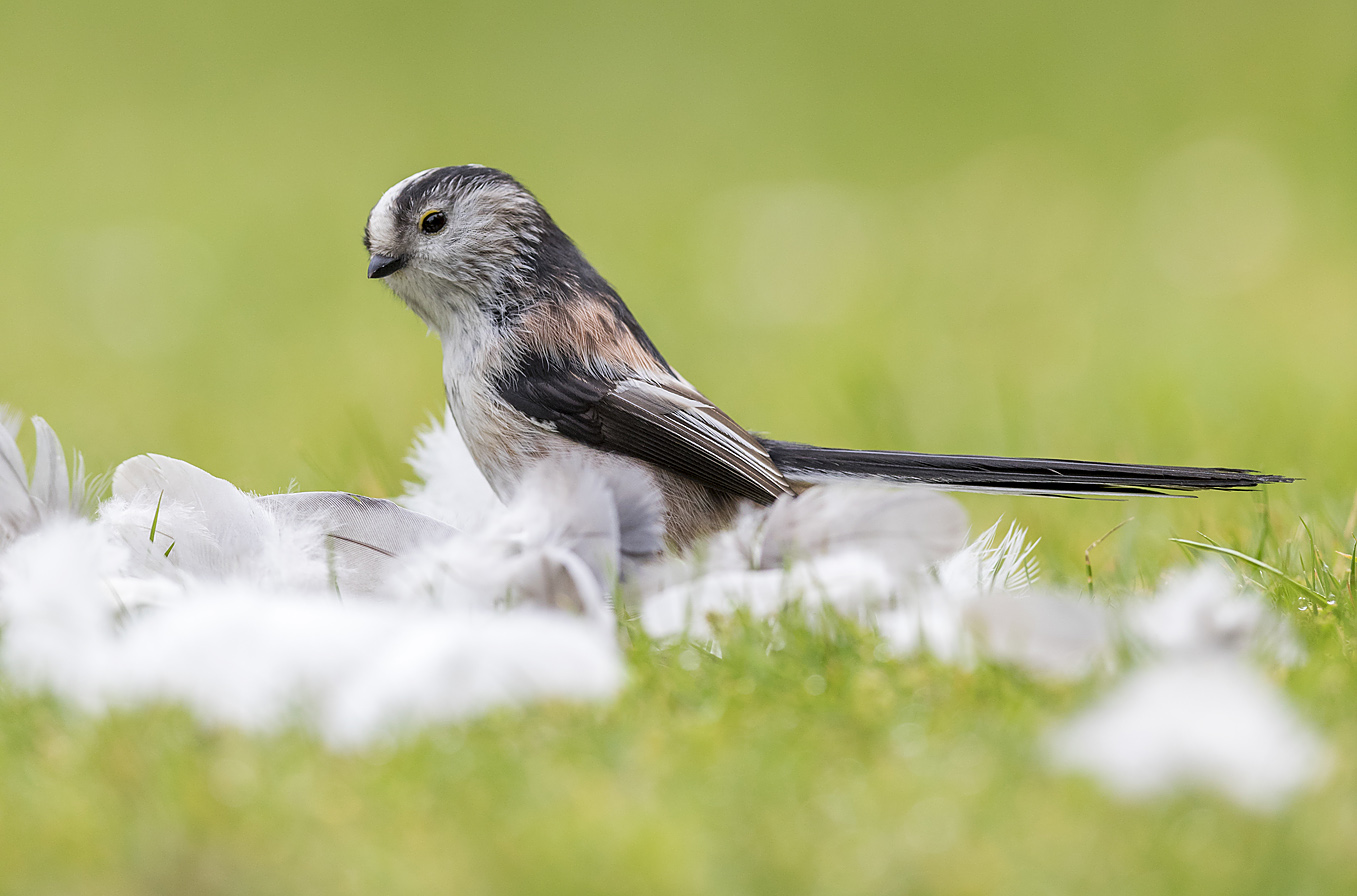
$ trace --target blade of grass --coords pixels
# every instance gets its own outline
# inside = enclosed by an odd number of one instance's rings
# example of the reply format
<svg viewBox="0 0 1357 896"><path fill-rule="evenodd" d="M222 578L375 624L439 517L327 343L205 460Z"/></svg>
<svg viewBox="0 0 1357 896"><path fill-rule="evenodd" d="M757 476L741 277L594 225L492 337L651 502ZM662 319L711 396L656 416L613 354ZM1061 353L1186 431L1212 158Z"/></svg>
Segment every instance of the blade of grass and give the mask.
<svg viewBox="0 0 1357 896"><path fill-rule="evenodd" d="M1357 594L1354 590L1357 586L1357 540L1354 540L1352 552L1348 557L1349 561L1349 569L1348 592L1350 604L1357 603Z"/></svg>
<svg viewBox="0 0 1357 896"><path fill-rule="evenodd" d="M1322 572L1328 572L1328 566L1324 561L1316 545L1313 531L1304 518L1300 517L1299 522L1306 532L1308 539L1312 564L1309 578L1312 588L1317 584Z"/></svg>
<svg viewBox="0 0 1357 896"><path fill-rule="evenodd" d="M1253 553L1254 557L1260 560L1263 558L1267 542L1271 532L1270 507L1268 501L1268 492L1263 490L1260 508L1261 521L1259 541Z"/></svg>
<svg viewBox="0 0 1357 896"><path fill-rule="evenodd" d="M152 523L150 529L150 541L154 544L158 526L158 519L161 508L161 504L163 500L163 491L158 495L157 503L153 517Z"/></svg>
<svg viewBox="0 0 1357 896"><path fill-rule="evenodd" d="M1087 584L1089 595L1092 596L1094 592L1093 586L1094 582L1093 571L1091 563L1091 551L1109 537L1125 525L1134 520L1134 517L1130 517L1116 525L1090 544L1089 544L1084 553L1087 576Z"/></svg>
<svg viewBox="0 0 1357 896"><path fill-rule="evenodd" d="M1172 537L1171 541L1194 549L1218 553L1240 560L1259 569L1270 573L1301 592L1326 604L1330 601L1328 597L1297 581L1275 567L1239 551L1217 545L1191 541Z"/></svg>

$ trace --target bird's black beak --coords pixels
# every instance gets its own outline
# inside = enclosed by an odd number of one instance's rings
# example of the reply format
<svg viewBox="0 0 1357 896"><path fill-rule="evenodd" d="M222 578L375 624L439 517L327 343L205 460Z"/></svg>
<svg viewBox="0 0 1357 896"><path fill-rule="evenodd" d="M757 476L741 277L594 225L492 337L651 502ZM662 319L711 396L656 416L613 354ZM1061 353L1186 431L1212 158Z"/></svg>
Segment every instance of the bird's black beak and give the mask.
<svg viewBox="0 0 1357 896"><path fill-rule="evenodd" d="M406 262L404 257L391 257L378 254L372 254L366 275L371 279L380 279L394 273L403 268Z"/></svg>

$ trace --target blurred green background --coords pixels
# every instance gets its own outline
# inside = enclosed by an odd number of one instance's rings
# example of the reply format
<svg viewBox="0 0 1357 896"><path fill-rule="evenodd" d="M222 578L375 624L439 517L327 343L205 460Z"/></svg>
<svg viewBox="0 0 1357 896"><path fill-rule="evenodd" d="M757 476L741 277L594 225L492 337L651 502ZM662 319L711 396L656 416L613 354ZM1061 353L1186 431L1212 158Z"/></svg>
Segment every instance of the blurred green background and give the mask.
<svg viewBox="0 0 1357 896"><path fill-rule="evenodd" d="M99 469L143 450L177 455L252 490L338 487L378 494L398 488L411 431L442 406L438 344L380 284L366 281L360 237L367 210L390 184L420 168L473 161L504 168L524 180L620 291L674 365L747 426L785 438L849 446L1248 466L1307 478L1270 498L1342 527L1357 481L1357 252L1357 8L1351 2L707 4L573 3L43 4L8 1L0 13L0 401L45 417ZM1003 512L1033 526L1055 577L1082 574L1082 547L1121 519L1137 517L1105 563L1158 566L1166 534L1229 536L1254 524L1256 497L1219 495L1193 501L1098 504L1028 499L967 499L982 524Z"/></svg>
<svg viewBox="0 0 1357 896"><path fill-rule="evenodd" d="M476 161L523 179L620 291L672 363L745 425L777 436L836 445L1248 466L1307 478L1264 494L1117 503L966 497L979 526L1002 514L1032 527L1049 580L1082 581L1084 547L1121 520L1136 519L1093 554L1100 600L1182 558L1166 536L1207 536L1253 548L1272 522L1268 557L1293 572L1301 517L1320 533L1302 567L1334 560L1357 488L1357 4L1341 2L949 2L848 4L416 3L54 4L7 0L0 7L0 401L45 417L99 469L146 450L175 455L253 490L344 488L378 495L399 489L411 432L442 407L439 346L381 285L366 280L360 236L367 211L389 185L423 167ZM770 654L768 630L733 625L719 662L633 644L628 692L612 707L544 707L434 730L398 751L332 756L298 731L268 739L205 729L174 708L91 719L0 681L0 893L424 893L584 892L1351 893L1357 689L1350 582L1336 609L1289 613L1313 650L1287 688L1335 746L1334 779L1277 819L1257 819L1200 794L1139 807L1111 804L1088 782L1042 772L1037 738L1106 683L1047 687L1008 669L951 670L927 660L881 662L870 637L782 626L788 647ZM802 687L808 669L822 676L820 697Z"/></svg>

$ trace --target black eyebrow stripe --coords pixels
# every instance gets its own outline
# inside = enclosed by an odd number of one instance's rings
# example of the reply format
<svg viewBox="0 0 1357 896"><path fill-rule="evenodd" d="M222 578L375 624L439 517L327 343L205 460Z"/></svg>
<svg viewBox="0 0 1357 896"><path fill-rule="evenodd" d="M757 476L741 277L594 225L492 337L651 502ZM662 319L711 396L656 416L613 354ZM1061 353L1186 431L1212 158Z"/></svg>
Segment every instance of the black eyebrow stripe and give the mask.
<svg viewBox="0 0 1357 896"><path fill-rule="evenodd" d="M432 170L408 184L396 198L393 204L393 214L399 219L408 219L428 205L431 197L441 194L463 194L476 187L491 183L502 183L526 190L520 183L507 173L491 168L464 165L438 168Z"/></svg>

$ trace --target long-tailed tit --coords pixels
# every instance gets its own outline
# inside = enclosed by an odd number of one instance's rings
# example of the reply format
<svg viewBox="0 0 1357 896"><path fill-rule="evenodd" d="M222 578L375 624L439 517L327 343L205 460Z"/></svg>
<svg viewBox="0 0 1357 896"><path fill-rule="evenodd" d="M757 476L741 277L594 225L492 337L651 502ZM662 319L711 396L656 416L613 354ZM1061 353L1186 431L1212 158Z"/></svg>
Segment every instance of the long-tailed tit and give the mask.
<svg viewBox="0 0 1357 896"><path fill-rule="evenodd" d="M665 497L667 537L677 545L728 524L742 501L766 504L825 480L876 479L961 490L1100 496L1243 488L1289 479L1249 471L836 449L771 440L751 434L710 402L670 366L616 293L528 190L503 171L467 164L421 171L390 188L370 213L363 242L371 255L367 276L382 279L442 339L444 380L450 409L475 461L500 497L508 498L535 460L562 452L587 452L603 464L639 465L653 477Z"/></svg>

